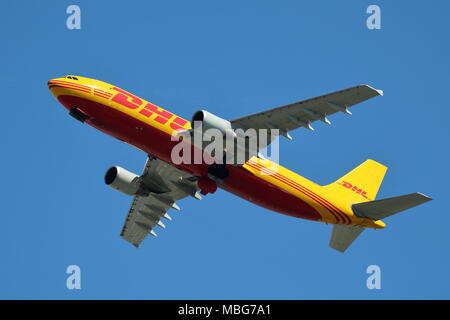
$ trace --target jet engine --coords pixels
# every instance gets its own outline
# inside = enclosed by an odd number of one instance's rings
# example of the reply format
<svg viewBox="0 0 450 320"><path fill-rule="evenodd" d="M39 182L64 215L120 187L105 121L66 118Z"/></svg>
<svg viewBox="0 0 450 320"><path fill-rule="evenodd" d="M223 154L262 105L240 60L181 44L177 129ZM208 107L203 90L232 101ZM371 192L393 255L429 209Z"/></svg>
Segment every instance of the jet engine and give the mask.
<svg viewBox="0 0 450 320"><path fill-rule="evenodd" d="M106 173L104 178L105 184L116 190L117 190L125 194L133 196L141 193L141 182L139 176L121 167L117 166L112 166L114 167L109 168Z"/></svg>
<svg viewBox="0 0 450 320"><path fill-rule="evenodd" d="M210 166L208 173L209 178L214 180L216 178L223 183L224 178L228 177L229 173L225 163L234 163L235 154L234 150L235 146L226 150L229 146L228 139L236 140L237 136L232 127L231 122L215 115L205 110L200 110L195 112L192 118L192 124L194 131L194 136L196 130L201 123L202 126L202 130L204 134L208 135L207 130L214 129L218 130L222 135L224 140L223 149L221 155L218 155L215 150L213 157L221 159L223 162L220 164ZM202 141L202 150L210 143L208 141ZM211 193L215 192L214 187L211 191L204 191ZM231 162L229 158L230 154L233 159Z"/></svg>
<svg viewBox="0 0 450 320"><path fill-rule="evenodd" d="M224 136L228 133L235 137L235 134L229 121L219 117L205 110L200 110L195 112L192 118L192 122L195 130L199 123L203 124L202 125L202 130L204 131L210 129L218 129Z"/></svg>

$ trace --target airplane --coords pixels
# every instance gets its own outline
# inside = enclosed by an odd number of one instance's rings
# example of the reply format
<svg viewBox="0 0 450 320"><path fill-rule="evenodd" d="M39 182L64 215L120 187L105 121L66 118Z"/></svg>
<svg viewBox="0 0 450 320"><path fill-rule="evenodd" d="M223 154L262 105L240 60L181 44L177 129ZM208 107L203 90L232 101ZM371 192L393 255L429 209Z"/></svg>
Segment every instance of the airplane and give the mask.
<svg viewBox="0 0 450 320"><path fill-rule="evenodd" d="M107 169L104 180L107 185L133 198L120 235L137 248L149 234L156 236L155 227L165 228L164 220L173 220L168 213L169 209L181 210L176 201L190 196L196 199L201 199L199 192L204 195L214 192L220 188L264 208L290 216L333 225L329 246L343 253L366 228L381 229L386 226L382 219L431 200L427 195L416 193L376 200L377 193L387 170L386 166L369 159L339 179L327 185L321 186L261 156L258 151L249 153L243 164L215 163L173 163L170 152L179 141L172 138L179 133L193 130L191 124L197 121L210 128L215 128L223 132L252 128L269 130L270 142L260 147L267 147L276 135L291 139L289 131L302 127L313 131L312 122L319 121L330 124L327 117L338 112L351 114L349 108L373 97L382 96L383 92L366 85L360 85L232 120L223 119L205 110L198 110L189 121L118 87L99 80L73 75L48 80L48 88L54 96L69 112L72 117L143 151L148 155L142 174L138 175L118 166Z"/></svg>

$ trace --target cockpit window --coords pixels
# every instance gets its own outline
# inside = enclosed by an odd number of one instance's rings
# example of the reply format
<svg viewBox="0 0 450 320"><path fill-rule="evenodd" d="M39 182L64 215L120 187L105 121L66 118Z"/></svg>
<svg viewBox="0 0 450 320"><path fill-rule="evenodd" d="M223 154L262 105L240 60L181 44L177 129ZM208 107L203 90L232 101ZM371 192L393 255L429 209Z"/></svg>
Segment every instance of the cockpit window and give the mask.
<svg viewBox="0 0 450 320"><path fill-rule="evenodd" d="M66 78L74 80L78 80L78 78L73 76L66 76Z"/></svg>

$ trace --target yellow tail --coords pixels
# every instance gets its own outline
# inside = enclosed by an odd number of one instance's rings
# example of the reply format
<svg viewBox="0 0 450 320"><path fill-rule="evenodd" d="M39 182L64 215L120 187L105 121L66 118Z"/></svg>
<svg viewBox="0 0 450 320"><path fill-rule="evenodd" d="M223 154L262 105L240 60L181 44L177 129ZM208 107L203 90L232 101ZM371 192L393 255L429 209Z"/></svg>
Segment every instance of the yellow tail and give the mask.
<svg viewBox="0 0 450 320"><path fill-rule="evenodd" d="M334 196L344 202L351 204L375 200L377 193L387 170L387 167L373 160L366 160L366 161L333 183L323 187L334 194Z"/></svg>

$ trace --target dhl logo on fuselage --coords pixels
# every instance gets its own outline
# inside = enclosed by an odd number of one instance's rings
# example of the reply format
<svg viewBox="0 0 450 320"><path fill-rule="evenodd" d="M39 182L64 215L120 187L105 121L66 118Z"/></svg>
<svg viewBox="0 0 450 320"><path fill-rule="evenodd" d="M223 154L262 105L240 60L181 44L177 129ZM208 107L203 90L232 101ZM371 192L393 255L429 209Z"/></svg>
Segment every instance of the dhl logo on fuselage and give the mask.
<svg viewBox="0 0 450 320"><path fill-rule="evenodd" d="M366 199L371 200L373 199L369 199L366 194L368 193L362 189L358 187L353 185L350 183L346 181L341 181L343 182L338 182L339 185L341 185L346 188L349 189L354 192L365 198Z"/></svg>
<svg viewBox="0 0 450 320"><path fill-rule="evenodd" d="M104 86L110 88L109 92L100 89L97 84L99 81L93 85L91 84L92 80L79 77L77 77L84 81L76 82L60 79L54 79L49 82L49 89L55 88L68 89L73 92L77 91L86 94L93 94L94 96L103 98L115 102L128 109L132 110L150 120L177 131L190 129L190 123L186 120L171 113L124 90L104 83Z"/></svg>
<svg viewBox="0 0 450 320"><path fill-rule="evenodd" d="M152 117L154 121L155 121L163 125L169 125L171 129L178 130L183 130L187 129L188 121L173 114L149 102L146 102L138 97L126 91L116 87L110 88L117 93L113 96L111 100L121 105L133 110L142 115L149 118Z"/></svg>

